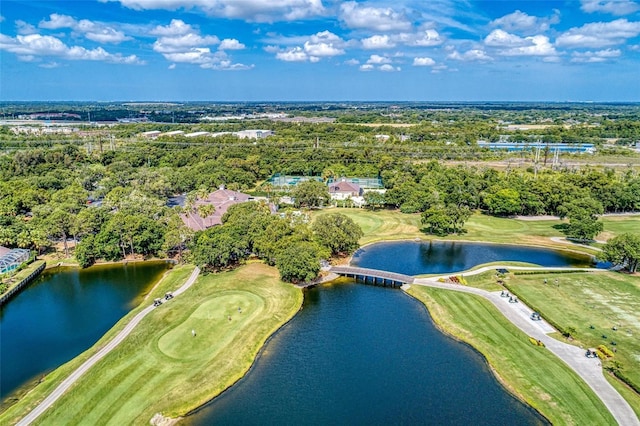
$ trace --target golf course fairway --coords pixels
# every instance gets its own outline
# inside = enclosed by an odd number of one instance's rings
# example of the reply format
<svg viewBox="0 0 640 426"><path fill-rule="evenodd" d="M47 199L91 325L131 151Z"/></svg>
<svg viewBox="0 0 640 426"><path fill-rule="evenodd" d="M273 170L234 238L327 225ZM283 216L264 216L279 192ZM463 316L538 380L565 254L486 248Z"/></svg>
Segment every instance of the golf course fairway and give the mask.
<svg viewBox="0 0 640 426"><path fill-rule="evenodd" d="M236 382L248 371L264 342L299 310L303 299L302 291L294 286L281 282L276 269L260 263L250 263L233 271L200 276L188 291L151 312L122 343L97 364L48 410L36 420L36 424L149 424L150 419L158 412L167 417L178 417L203 404ZM22 417L66 375L56 370L40 385L0 416L0 424L12 424ZM171 281L172 273L186 278L192 267L178 267L164 278L149 297L158 297L173 287L163 281ZM68 373L71 364L80 362L106 342L103 338L98 344L79 357L59 369ZM135 310L113 328L118 328L128 321Z"/></svg>

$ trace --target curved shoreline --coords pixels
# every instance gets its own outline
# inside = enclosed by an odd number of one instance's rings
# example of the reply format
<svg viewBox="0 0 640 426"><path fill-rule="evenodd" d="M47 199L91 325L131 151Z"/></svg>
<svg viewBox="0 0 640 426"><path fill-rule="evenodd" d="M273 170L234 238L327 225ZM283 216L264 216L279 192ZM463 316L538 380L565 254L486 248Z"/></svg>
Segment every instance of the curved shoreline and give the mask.
<svg viewBox="0 0 640 426"><path fill-rule="evenodd" d="M184 416L187 417L198 412L236 384L246 376L254 367L267 344L284 326L290 323L297 314L303 308L304 298L302 303L297 311L293 313L289 319L285 322L276 328L259 347L258 352L252 361L248 369L239 378L229 385L216 395L212 397L209 401L186 413ZM405 239L403 240L390 240L378 241L367 244L361 247L365 247L372 244L377 244L396 241L412 241L419 242L436 241L455 242L495 244L510 246L522 246L522 244L502 243L497 243L461 240L427 240ZM506 386L505 383L484 355L483 356L490 367L492 373L511 395L519 400L522 400L512 391L510 386ZM500 266L493 266L469 270L463 273L467 275L481 273L489 269L493 269ZM172 424L179 420L183 417L173 418L174 419L162 417L160 420L163 424ZM508 268L517 269L537 269L534 267L521 267L507 266ZM101 265L105 265L119 263L130 263L121 261L119 262L112 262L96 264L96 266ZM541 268L550 270L554 269L558 270L577 269L575 268ZM584 252L571 250L557 249L559 251L566 251L584 254ZM439 277L431 277L429 278L418 278L421 280L434 280ZM470 343L464 342L475 350L482 354ZM538 246L537 247L549 249L551 248L547 246ZM131 263L136 262L149 262L140 260L141 261L132 261ZM582 270L590 270L586 268L576 268ZM434 321L434 324L436 324L440 330L440 325ZM347 259L350 264L352 256ZM158 259L154 261L165 261L167 260ZM623 424L638 424L636 423L620 423ZM597 269L597 271L605 271L602 269ZM450 289L447 286L442 288ZM443 331L445 334L450 335L450 334ZM542 413L541 416L546 418ZM532 409L536 410L528 404ZM448 276L452 274L447 274Z"/></svg>
<svg viewBox="0 0 640 426"><path fill-rule="evenodd" d="M361 246L351 255L346 260L346 264L350 266L354 255L360 250L367 247L378 244L410 242L419 243L435 242L454 243L460 242L466 244L479 244L522 247L529 247L574 253L589 256L595 260L597 256L582 250L576 249L575 245L572 247L553 239L555 237L549 237L550 245L510 243L485 241L441 239L435 238L431 239L417 238L409 238L391 239L372 241ZM580 248L598 251L598 249L582 245L578 245Z"/></svg>
<svg viewBox="0 0 640 426"><path fill-rule="evenodd" d="M521 402L534 411L547 421L550 426L553 423L540 411L527 402L522 396L517 393L515 388L505 379L502 377L488 359L484 352L481 351L470 343L448 331L436 319L432 313L423 301L403 289L404 294L420 303L426 310L433 324L441 333L450 338L467 346L481 356L494 377L500 384L512 397Z"/></svg>
<svg viewBox="0 0 640 426"><path fill-rule="evenodd" d="M156 308L153 304L145 308L133 317L125 327L111 340L97 352L84 362L56 387L52 393L50 394L17 423L17 426L28 426L47 410L53 404L79 379L94 365L108 354L126 338L140 322L142 319ZM194 283L200 272L200 268L196 267L185 283L179 288L173 292L175 298L189 288Z"/></svg>
<svg viewBox="0 0 640 426"><path fill-rule="evenodd" d="M445 284L437 281L438 277L430 277L428 278L415 278L413 285L423 286L472 294L482 297L487 300L511 323L527 335L531 336L543 342L547 348L577 374L585 382L604 404L620 425L640 425L640 421L629 404L605 378L599 360L585 358L583 350L575 346L564 343L548 336L550 332L544 332L540 326L546 326L552 330L555 330L543 320L534 326L514 311L513 307L505 305L505 302L498 292L492 292L472 287L467 287L457 284ZM473 270L474 274L479 274L485 271L502 267L514 269L529 270L533 269L548 270L554 270L554 268L546 268L516 267L505 265L494 265ZM518 304L527 308L529 313L533 311L522 302ZM589 271L585 268L572 268L582 270ZM569 271L571 268L562 268ZM591 272L604 270L591 270ZM405 293L408 288L404 287ZM467 275L472 273L467 271Z"/></svg>

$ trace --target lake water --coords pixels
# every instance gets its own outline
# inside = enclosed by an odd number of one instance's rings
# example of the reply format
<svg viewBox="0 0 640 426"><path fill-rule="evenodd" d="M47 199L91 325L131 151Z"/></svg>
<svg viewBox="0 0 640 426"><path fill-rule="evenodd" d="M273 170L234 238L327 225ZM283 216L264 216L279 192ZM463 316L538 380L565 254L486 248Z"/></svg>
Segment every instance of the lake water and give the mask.
<svg viewBox="0 0 640 426"><path fill-rule="evenodd" d="M425 307L399 290L355 284L342 279L340 284L326 285L306 291L304 308L267 343L252 369L241 381L207 405L185 419L183 423L195 425L306 425L328 424L381 425L395 424L454 425L522 425L547 424L546 420L529 407L515 399L496 381L483 357L469 346L445 336L434 325ZM351 264L412 275L461 271L483 263L507 260L529 262L544 266L594 266L591 257L539 248L475 243L402 241L367 246L355 254Z"/></svg>
<svg viewBox="0 0 640 426"><path fill-rule="evenodd" d="M0 397L3 399L22 385L34 379L72 359L90 347L121 318L137 305L160 278L169 265L164 262L142 262L126 264L100 265L86 269L56 268L46 270L23 291L0 309Z"/></svg>
<svg viewBox="0 0 640 426"><path fill-rule="evenodd" d="M237 384L183 422L194 425L389 425L393 424L470 425L529 425L544 424L545 420L534 411L508 394L495 379L483 357L467 345L449 338L436 329L424 305L399 290L351 283L328 285L306 291L303 309L268 342L249 374Z"/></svg>
<svg viewBox="0 0 640 426"><path fill-rule="evenodd" d="M410 241L397 241L370 245L360 249L354 254L351 264L360 267L378 269L410 275L449 273L467 270L479 264L498 261L512 261L527 262L548 267L560 267L571 266L575 267L610 266L606 263L593 263L591 256L565 251L556 251L543 248L522 246L463 242L437 241L426 242Z"/></svg>

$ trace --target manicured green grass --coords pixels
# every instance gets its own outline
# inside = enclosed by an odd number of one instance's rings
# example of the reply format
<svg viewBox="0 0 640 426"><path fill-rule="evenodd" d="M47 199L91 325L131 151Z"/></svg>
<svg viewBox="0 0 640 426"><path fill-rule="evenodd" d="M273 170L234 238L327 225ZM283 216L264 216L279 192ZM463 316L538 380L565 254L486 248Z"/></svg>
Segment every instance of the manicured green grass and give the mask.
<svg viewBox="0 0 640 426"><path fill-rule="evenodd" d="M614 366L614 362L619 363L621 367L621 374L640 390L640 276L633 276L612 272L591 273L512 275L507 282L509 288L524 301L539 311L543 316L566 330L571 327L575 329L574 344L594 348L604 343L609 349L617 349L614 358L602 364L606 367ZM549 284L543 284L546 277ZM558 286L554 285L557 278ZM610 342L616 342L615 346Z"/></svg>
<svg viewBox="0 0 640 426"><path fill-rule="evenodd" d="M637 215L609 216L602 217L602 220L604 225L604 229L602 233L598 235L597 239L605 241L610 238L623 233L640 233L640 214Z"/></svg>
<svg viewBox="0 0 640 426"><path fill-rule="evenodd" d="M302 302L302 291L280 281L276 270L261 263L251 263L231 272L201 276L190 290L150 313L124 342L97 364L66 394L37 421L42 424L147 424L154 414L159 412L166 416L174 417L182 415L204 403L234 383L246 373L266 339L297 312ZM26 414L27 408L45 396L48 391L118 330L114 329L86 354L57 370L30 394L0 417L0 423L7 424ZM193 269L184 267L171 272L170 277L179 277L169 285L162 281L148 300L179 286ZM121 328L127 321L123 320L115 328ZM190 330L195 330L197 335L193 336Z"/></svg>
<svg viewBox="0 0 640 426"><path fill-rule="evenodd" d="M420 215L416 214L404 214L394 210L378 210L374 211L363 209L333 208L313 211L313 218L326 214L335 213L341 213L346 215L362 228L364 235L360 241L361 245L384 240L391 240L421 238L426 235L420 231Z"/></svg>
<svg viewBox="0 0 640 426"><path fill-rule="evenodd" d="M470 344L485 356L503 384L521 399L539 411L555 425L580 425L584 424L615 425L616 422L604 405L583 380L547 349L532 345L527 336L512 324L489 302L475 295L417 286L412 286L408 292L427 306L436 324L448 333Z"/></svg>
<svg viewBox="0 0 640 426"><path fill-rule="evenodd" d="M452 234L444 237L448 240L464 240L500 243L523 244L567 248L567 244L553 242L549 237L564 237L560 229L553 227L567 222L558 220L523 220L495 217L478 213L471 216L465 225L466 232L459 235ZM363 229L364 235L360 241L361 245L384 240L411 239L417 238L426 239L439 238L422 231L421 219L419 214L404 214L397 210L379 210L334 208L321 210L312 212L314 217L330 213L338 212L346 215L353 219ZM603 218L605 232L597 238L608 238L623 232L629 232L640 228L640 215L632 216L608 216ZM590 251L582 247L570 246L573 250Z"/></svg>

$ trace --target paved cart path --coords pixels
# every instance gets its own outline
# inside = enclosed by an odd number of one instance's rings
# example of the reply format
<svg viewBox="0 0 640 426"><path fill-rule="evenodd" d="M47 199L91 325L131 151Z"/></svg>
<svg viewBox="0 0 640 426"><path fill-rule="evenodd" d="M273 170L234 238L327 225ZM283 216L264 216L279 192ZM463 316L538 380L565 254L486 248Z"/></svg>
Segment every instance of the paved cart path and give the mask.
<svg viewBox="0 0 640 426"><path fill-rule="evenodd" d="M563 361L583 379L603 402L621 426L640 426L640 422L629 404L606 379L598 358L586 358L584 349L556 340L546 334L557 331L544 320L536 321L531 320L530 316L533 311L522 302L510 303L508 297L501 297L501 291L493 292L457 284L442 283L438 281L439 276L428 278L416 278L413 284L469 293L478 295L488 300L510 321L528 335L544 343L546 347ZM508 269L533 269L524 267L520 268L512 266L491 266L463 273L467 276L481 273L490 270L503 268ZM547 270L569 270L578 268L543 268ZM592 269L585 269L595 272L604 270ZM445 278L452 275L461 275L457 274L448 274Z"/></svg>
<svg viewBox="0 0 640 426"><path fill-rule="evenodd" d="M70 375L48 396L17 424L19 426L25 426L29 425L34 421L61 397L80 377L124 340L140 322L143 318L157 307L150 305L138 313L125 327L121 332L96 353L87 360ZM200 268L196 267L185 283L178 289L173 292L174 297L179 295L188 289L194 283L200 272Z"/></svg>

